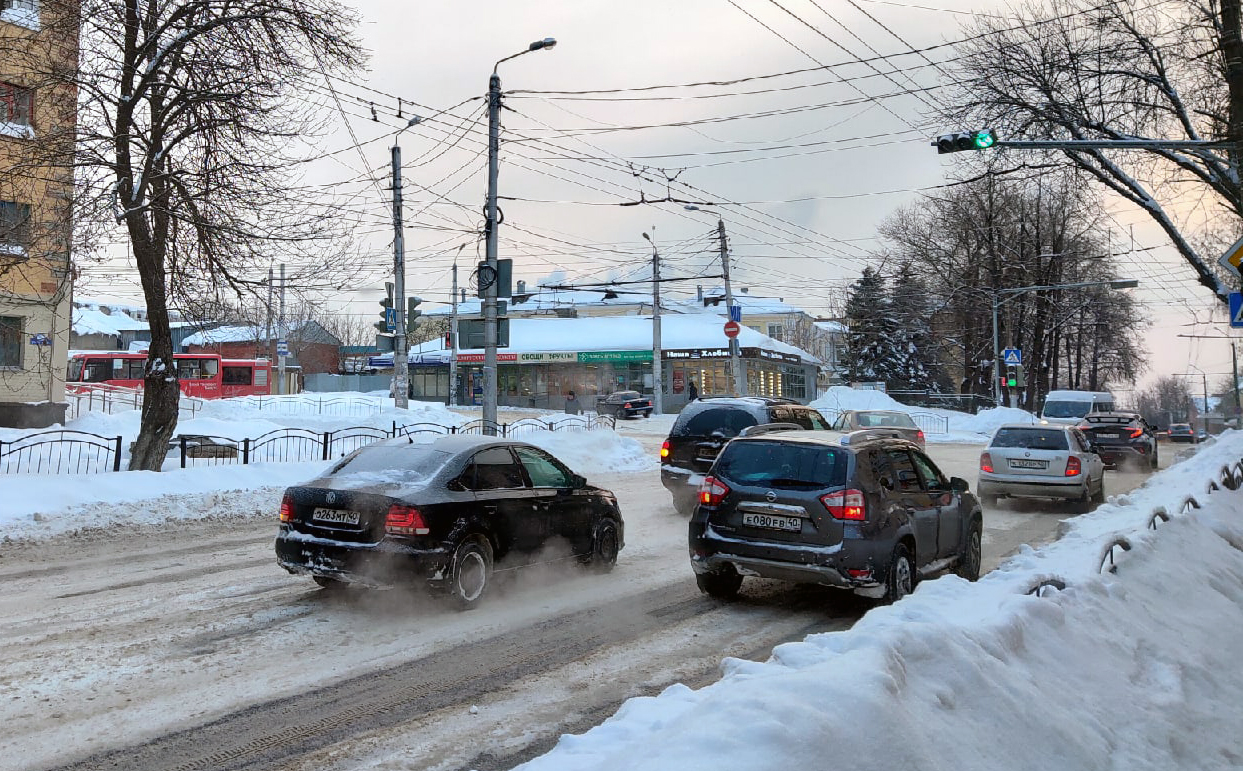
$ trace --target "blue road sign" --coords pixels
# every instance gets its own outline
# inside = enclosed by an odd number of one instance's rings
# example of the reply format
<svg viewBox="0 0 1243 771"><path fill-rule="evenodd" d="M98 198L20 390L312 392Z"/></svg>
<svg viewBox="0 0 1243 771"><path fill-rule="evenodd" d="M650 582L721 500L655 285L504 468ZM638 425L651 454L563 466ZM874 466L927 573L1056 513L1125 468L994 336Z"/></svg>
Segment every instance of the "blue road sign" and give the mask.
<svg viewBox="0 0 1243 771"><path fill-rule="evenodd" d="M385 308L385 320L387 331L391 332L395 331L397 322L397 309L392 307Z"/></svg>
<svg viewBox="0 0 1243 771"><path fill-rule="evenodd" d="M1243 327L1243 293L1237 292L1230 292L1229 297L1230 323L1230 327Z"/></svg>
<svg viewBox="0 0 1243 771"><path fill-rule="evenodd" d="M741 323L742 307L736 305L729 308L729 320Z"/></svg>
<svg viewBox="0 0 1243 771"><path fill-rule="evenodd" d="M1008 365L1010 364L1021 365L1022 361L1021 353L1021 349L1009 348L1003 349L1003 362Z"/></svg>

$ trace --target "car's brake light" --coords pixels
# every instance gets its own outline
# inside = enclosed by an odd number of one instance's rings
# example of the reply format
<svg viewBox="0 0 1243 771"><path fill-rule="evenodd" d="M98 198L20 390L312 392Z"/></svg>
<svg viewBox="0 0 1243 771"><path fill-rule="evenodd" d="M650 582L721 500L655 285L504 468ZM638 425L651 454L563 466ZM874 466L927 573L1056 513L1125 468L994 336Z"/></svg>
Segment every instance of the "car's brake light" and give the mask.
<svg viewBox="0 0 1243 771"><path fill-rule="evenodd" d="M427 535L430 531L422 517L420 512L416 507L399 504L393 504L387 512L385 527L386 533L408 535Z"/></svg>
<svg viewBox="0 0 1243 771"><path fill-rule="evenodd" d="M1143 434L1143 429L1136 428L1131 430L1130 437L1132 439L1141 437Z"/></svg>
<svg viewBox="0 0 1243 771"><path fill-rule="evenodd" d="M1078 476L1081 472L1081 465L1080 460L1076 457L1072 456L1068 458L1065 472L1065 476Z"/></svg>
<svg viewBox="0 0 1243 771"><path fill-rule="evenodd" d="M1081 430L1088 430L1093 428L1093 425L1085 422L1076 427Z"/></svg>
<svg viewBox="0 0 1243 771"><path fill-rule="evenodd" d="M631 408L631 403L629 402L625 402L624 404L624 408L628 409Z"/></svg>
<svg viewBox="0 0 1243 771"><path fill-rule="evenodd" d="M712 476L707 476L701 484L698 495L698 499L701 504L712 506L719 506L730 490L724 483Z"/></svg>
<svg viewBox="0 0 1243 771"><path fill-rule="evenodd" d="M670 442L666 439L662 444L660 451L660 455L662 459L667 458L670 454Z"/></svg>
<svg viewBox="0 0 1243 771"><path fill-rule="evenodd" d="M857 489L849 489L830 493L820 496L821 502L835 519L861 521L866 518L866 505L863 493Z"/></svg>
<svg viewBox="0 0 1243 771"><path fill-rule="evenodd" d="M279 522L291 522L295 519L294 506L292 496L287 492L283 497L280 504L279 517Z"/></svg>
<svg viewBox="0 0 1243 771"><path fill-rule="evenodd" d="M994 470L992 463L990 453L985 452L981 454L980 459L979 467L981 471L992 473Z"/></svg>
<svg viewBox="0 0 1243 771"><path fill-rule="evenodd" d="M924 442L925 438L925 434L922 430L918 430L917 433L917 437L919 442Z"/></svg>

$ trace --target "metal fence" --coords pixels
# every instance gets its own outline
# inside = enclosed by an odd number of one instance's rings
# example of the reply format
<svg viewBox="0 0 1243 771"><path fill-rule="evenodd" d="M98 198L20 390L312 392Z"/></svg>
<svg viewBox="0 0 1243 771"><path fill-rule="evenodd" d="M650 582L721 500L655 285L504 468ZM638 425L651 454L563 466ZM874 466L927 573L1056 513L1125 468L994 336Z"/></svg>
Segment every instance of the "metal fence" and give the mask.
<svg viewBox="0 0 1243 771"><path fill-rule="evenodd" d="M112 413L141 409L143 394L141 389L129 388L100 383L75 383L66 388L65 396L68 407L65 420L72 420L92 412ZM184 418L193 418L204 403L204 399L182 395L179 400L179 417Z"/></svg>
<svg viewBox="0 0 1243 771"><path fill-rule="evenodd" d="M329 431L318 431L302 428L282 428L254 437L235 438L215 435L185 434L176 436L170 444L170 457L177 458L181 468L265 462L304 462L342 457L365 445L395 437L425 434L488 434L510 438L538 431L582 431L615 428L615 419L607 416L569 416L555 421L524 419L511 423L496 423L477 420L456 427L433 423L393 424L390 429L356 426ZM70 430L57 430L29 434L9 442L0 442L0 473L73 474L119 471L122 454L122 437L106 437Z"/></svg>
<svg viewBox="0 0 1243 771"><path fill-rule="evenodd" d="M235 398L234 401L257 409L294 415L324 415L340 417L368 417L380 414L387 400L360 396L354 397L309 398L306 393L294 395L280 396L252 396Z"/></svg>

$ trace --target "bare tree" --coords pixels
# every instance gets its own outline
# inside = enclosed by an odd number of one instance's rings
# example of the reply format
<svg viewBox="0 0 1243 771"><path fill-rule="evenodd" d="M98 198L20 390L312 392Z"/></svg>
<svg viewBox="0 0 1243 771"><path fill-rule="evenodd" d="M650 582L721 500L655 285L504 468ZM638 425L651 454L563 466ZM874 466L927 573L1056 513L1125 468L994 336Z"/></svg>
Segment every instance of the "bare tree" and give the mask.
<svg viewBox="0 0 1243 771"><path fill-rule="evenodd" d="M1222 270L1197 247L1192 223L1179 221L1171 207L1187 194L1211 194L1224 221L1208 226L1221 238L1238 235L1243 202L1238 163L1243 156L1243 43L1240 39L1240 0L1186 0L1153 4L1129 0L1101 3L1096 0L1029 0L1016 24L1014 15L979 18L971 27L955 71L973 75L963 80L945 117L959 125L995 127L1004 139L1146 139L1225 140L1235 143L1232 150L1066 150L1047 153L1083 171L1116 194L1140 207L1161 227L1197 275L1198 281L1225 302L1230 288Z"/></svg>
<svg viewBox="0 0 1243 771"><path fill-rule="evenodd" d="M334 237L333 218L316 209L317 203L296 195L294 150L323 128L321 109L307 98L331 71L352 71L364 58L352 35L352 13L330 0L82 0L79 175L96 218L107 216L123 230L140 275L152 336L145 376L141 429L131 457L130 469L159 469L176 425L179 392L169 328L169 307L182 307L193 317L195 308L230 292L237 297L258 290L274 252L308 278L334 275L340 255L324 248Z"/></svg>
<svg viewBox="0 0 1243 771"><path fill-rule="evenodd" d="M1186 381L1176 377L1162 377L1149 387L1138 392L1135 397L1137 411L1141 413L1148 422L1155 426L1166 428L1173 422L1190 422L1195 414L1192 397Z"/></svg>

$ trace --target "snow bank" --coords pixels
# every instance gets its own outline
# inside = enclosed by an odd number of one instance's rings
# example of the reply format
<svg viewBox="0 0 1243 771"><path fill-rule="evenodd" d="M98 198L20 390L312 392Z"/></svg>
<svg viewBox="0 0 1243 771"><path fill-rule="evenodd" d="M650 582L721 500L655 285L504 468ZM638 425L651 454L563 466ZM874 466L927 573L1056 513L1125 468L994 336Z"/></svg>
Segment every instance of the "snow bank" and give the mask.
<svg viewBox="0 0 1243 771"><path fill-rule="evenodd" d="M870 611L849 631L811 635L801 642L778 646L766 662L725 659L722 680L696 691L677 684L655 697L629 699L611 719L580 736L563 736L553 751L520 767L526 771L721 768L737 771L826 767L829 758L870 768L953 768L964 771L1124 768L1130 769L1239 768L1243 715L1236 706L1243 673L1237 665L1243 646L1243 492L1204 492L1220 467L1238 462L1243 452L1243 434L1233 432L1189 460L1155 476L1144 486L1072 521L1064 538L1038 551L1028 549L973 585L954 576L926 582L897 604ZM1117 574L1099 570L1109 543L1124 537L1131 551L1119 552ZM1066 582L1066 589L1035 597L1028 590L1051 576ZM1158 505L1174 516L1153 531L1146 524ZM1181 513L1186 491L1192 491L1203 508Z"/></svg>

